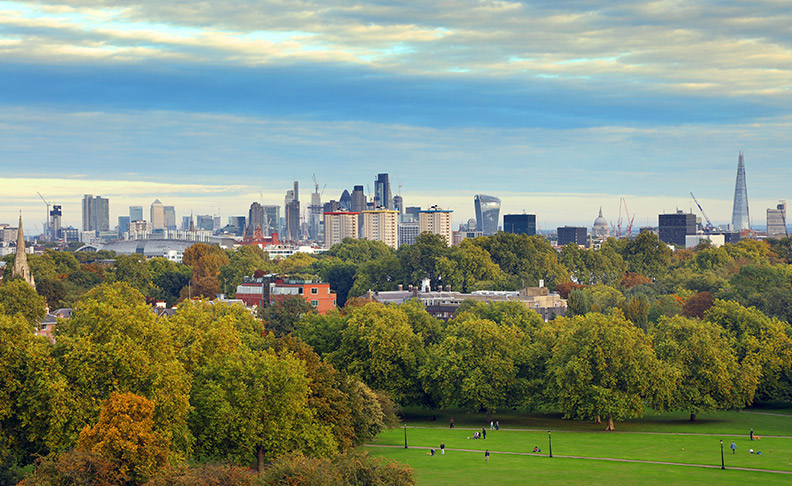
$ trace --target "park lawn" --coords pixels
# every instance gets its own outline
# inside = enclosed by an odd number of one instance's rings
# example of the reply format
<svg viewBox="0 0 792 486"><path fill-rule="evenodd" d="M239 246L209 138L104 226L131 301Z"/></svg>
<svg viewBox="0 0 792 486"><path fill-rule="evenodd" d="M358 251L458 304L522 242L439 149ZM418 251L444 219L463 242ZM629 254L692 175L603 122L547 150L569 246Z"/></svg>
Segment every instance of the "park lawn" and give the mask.
<svg viewBox="0 0 792 486"><path fill-rule="evenodd" d="M553 455L627 459L683 463L720 465L720 437L693 435L667 435L639 433L552 431ZM473 430L461 429L407 427L408 445L439 448L440 442L445 442L446 449L467 449L509 452L531 452L536 445L542 450L542 455L548 455L548 432L523 431L503 429L496 431L487 430L487 438L482 440L472 440ZM733 466L792 471L792 438L766 438L752 442L744 436L736 437L724 436L724 454L727 466ZM394 429L382 433L372 444L404 446L404 429ZM737 444L737 454L732 454L729 446L732 440ZM748 453L750 448L762 451L761 455Z"/></svg>
<svg viewBox="0 0 792 486"><path fill-rule="evenodd" d="M647 464L625 463L558 458L551 459L545 456L522 456L493 454L488 464L484 462L483 453L448 452L443 456L427 456L425 450L413 449L365 447L367 451L373 455L390 458L409 465L414 469L419 486L434 486L476 484L494 484L515 486L544 484L629 485L649 485L656 484L666 486L698 484L710 484L744 486L748 484L759 484L766 486L791 484L792 476L770 473Z"/></svg>

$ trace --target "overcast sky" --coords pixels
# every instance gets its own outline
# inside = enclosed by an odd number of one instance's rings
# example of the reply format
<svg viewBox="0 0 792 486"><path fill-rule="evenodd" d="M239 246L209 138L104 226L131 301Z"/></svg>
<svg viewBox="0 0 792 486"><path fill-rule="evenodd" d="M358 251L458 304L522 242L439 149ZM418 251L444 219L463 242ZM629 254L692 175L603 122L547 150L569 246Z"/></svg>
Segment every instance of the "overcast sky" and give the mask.
<svg viewBox="0 0 792 486"><path fill-rule="evenodd" d="M45 208L35 191L64 208L64 223L80 226L80 199L85 192L110 198L111 227L132 203L147 209L155 198L176 207L178 219L190 212L245 216L252 200L281 205L293 178L300 180L302 200L307 201L315 172L327 201L356 184L372 185L377 172L390 172L394 194L400 181L405 205L440 205L454 210L456 223L473 217L473 194L484 193L502 197L504 212L534 212L543 229L565 224L591 225L601 205L607 220L618 220L620 197L624 197L637 225L657 224L657 213L693 207L692 190L716 224L730 221L738 152L744 150L752 223L765 225L765 209L788 197L792 171L792 12L787 1L703 1L613 2L556 0L535 2L438 0L349 2L337 0L181 1L48 0L0 2L0 222L15 223L20 208L33 231L40 230Z"/></svg>

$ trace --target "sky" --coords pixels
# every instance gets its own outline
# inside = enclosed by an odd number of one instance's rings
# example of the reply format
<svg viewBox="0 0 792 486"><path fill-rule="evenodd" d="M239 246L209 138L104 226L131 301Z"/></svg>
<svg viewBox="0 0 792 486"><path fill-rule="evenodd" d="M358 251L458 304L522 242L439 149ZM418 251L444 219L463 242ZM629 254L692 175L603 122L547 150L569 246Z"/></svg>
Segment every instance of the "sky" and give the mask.
<svg viewBox="0 0 792 486"><path fill-rule="evenodd" d="M744 151L752 224L763 227L767 208L788 197L792 171L792 12L787 1L658 1L654 2L437 0L405 1L276 0L217 2L191 0L74 0L0 1L0 222L15 223L21 209L30 232L40 231L46 208L37 191L50 203L63 205L64 224L81 225L80 200L88 193L110 198L111 226L135 204L147 209L155 198L176 207L177 218L191 214L246 215L251 201L281 205L292 180L299 179L302 199L307 202L315 174L326 202L355 185L372 186L377 173L389 172L394 194L401 192L406 205L453 208L456 224L474 216L473 195L481 192L502 198L502 213L534 213L543 230L566 224L591 226L599 208L614 225L626 205L637 226L657 225L657 213L696 209L689 193L693 192L716 225L730 222L738 153Z"/></svg>

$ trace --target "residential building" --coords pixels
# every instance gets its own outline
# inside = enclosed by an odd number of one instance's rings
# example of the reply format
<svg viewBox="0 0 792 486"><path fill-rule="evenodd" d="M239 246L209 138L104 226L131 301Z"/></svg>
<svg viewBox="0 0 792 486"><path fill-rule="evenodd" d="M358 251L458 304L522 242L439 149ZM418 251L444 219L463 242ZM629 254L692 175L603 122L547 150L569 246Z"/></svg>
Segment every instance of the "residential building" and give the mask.
<svg viewBox="0 0 792 486"><path fill-rule="evenodd" d="M664 214L659 214L659 220L658 233L659 239L667 244L672 244L682 246L686 245L686 235L696 235L697 231L696 215L689 213L685 213L678 209L676 213Z"/></svg>
<svg viewBox="0 0 792 486"><path fill-rule="evenodd" d="M359 221L360 213L354 212L339 211L335 212L328 212L324 213L325 247L329 248L342 242L344 238L358 239L359 232Z"/></svg>
<svg viewBox="0 0 792 486"><path fill-rule="evenodd" d="M566 226L557 228L558 246L564 246L571 243L575 245L582 246L587 245L588 232L586 227L581 227Z"/></svg>
<svg viewBox="0 0 792 486"><path fill-rule="evenodd" d="M165 216L164 207L162 203L157 199L151 204L150 211L150 221L154 230L161 229L166 229L165 220Z"/></svg>
<svg viewBox="0 0 792 486"><path fill-rule="evenodd" d="M786 221L786 201L781 201L776 207L776 209L767 209L767 236L770 238L782 238L788 236Z"/></svg>
<svg viewBox="0 0 792 486"><path fill-rule="evenodd" d="M242 283L236 288L236 298L242 300L246 306L266 306L290 296L300 296L313 306L319 314L325 314L336 307L336 294L330 290L330 284L314 279L275 275L266 275L259 277L244 277Z"/></svg>
<svg viewBox="0 0 792 486"><path fill-rule="evenodd" d="M419 213L419 233L429 232L440 235L445 239L448 246L453 245L452 210L445 210L437 206L433 206L427 210L421 210Z"/></svg>
<svg viewBox="0 0 792 486"><path fill-rule="evenodd" d="M517 234L522 234L530 236L536 235L536 214L506 214L504 217L503 231L506 233Z"/></svg>
<svg viewBox="0 0 792 486"><path fill-rule="evenodd" d="M486 236L493 235L498 232L499 215L501 203L500 199L496 197L482 194L478 194L474 196L474 203L477 225L476 230L481 231Z"/></svg>
<svg viewBox="0 0 792 486"><path fill-rule="evenodd" d="M397 249L399 245L398 221L399 217L399 212L395 210L380 209L371 211L362 211L364 233L364 237L369 240L380 241L393 248Z"/></svg>

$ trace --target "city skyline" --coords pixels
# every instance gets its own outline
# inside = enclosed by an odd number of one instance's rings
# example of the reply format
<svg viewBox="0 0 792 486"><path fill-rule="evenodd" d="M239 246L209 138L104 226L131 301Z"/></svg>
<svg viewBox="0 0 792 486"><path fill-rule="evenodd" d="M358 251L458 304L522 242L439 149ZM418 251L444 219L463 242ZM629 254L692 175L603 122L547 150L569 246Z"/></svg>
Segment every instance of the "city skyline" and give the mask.
<svg viewBox="0 0 792 486"><path fill-rule="evenodd" d="M79 226L78 203L84 193L111 198L110 221L115 221L127 205L148 205L155 197L176 207L179 217L189 212L229 216L246 214L251 201L278 205L294 177L308 188L314 172L332 200L357 184L370 185L377 173L389 173L392 194L400 183L406 205L451 207L456 225L474 216L471 196L482 192L502 198L501 214L531 212L543 228L567 224L591 226L600 204L608 221L618 219L619 200L624 196L639 225L656 224L657 213L692 208L691 191L717 225L731 221L735 154L744 150L753 225L762 226L764 210L790 197L792 100L788 95L792 53L787 33L792 14L778 2L643 3L599 6L586 1L517 3L505 1L401 2L395 4L327 2L199 4L105 2L94 5L74 0L53 0L44 4L1 0L0 5L0 105L4 114L0 136L0 160L5 161L0 186L0 221L12 224L21 208L34 229L44 221L45 208L35 192L63 208L63 225Z"/></svg>

